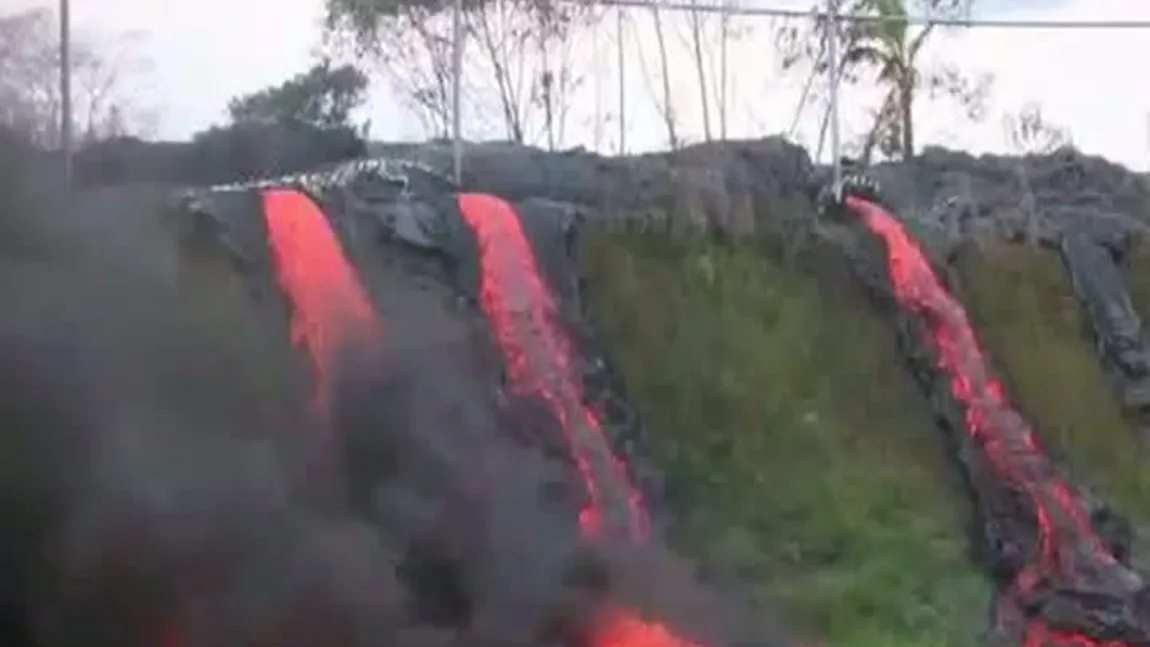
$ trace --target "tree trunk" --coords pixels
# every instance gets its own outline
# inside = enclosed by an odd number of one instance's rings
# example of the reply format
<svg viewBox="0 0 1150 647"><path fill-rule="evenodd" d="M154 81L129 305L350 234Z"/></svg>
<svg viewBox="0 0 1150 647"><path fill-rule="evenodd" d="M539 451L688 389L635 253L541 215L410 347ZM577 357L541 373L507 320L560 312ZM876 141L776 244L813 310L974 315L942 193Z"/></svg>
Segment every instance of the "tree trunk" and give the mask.
<svg viewBox="0 0 1150 647"><path fill-rule="evenodd" d="M901 123L902 149L902 155L905 162L914 157L915 153L913 114L913 108L914 88L912 80L908 80L900 84L898 102L899 100L899 119Z"/></svg>
<svg viewBox="0 0 1150 647"><path fill-rule="evenodd" d="M672 150L678 150L679 142L672 103L668 56L664 28L661 17L661 13L657 5L652 5L652 13L659 52L663 95L662 114L668 134L669 145Z"/></svg>
<svg viewBox="0 0 1150 647"><path fill-rule="evenodd" d="M703 39L701 15L699 10L695 8L690 13L692 39L697 77L699 86L705 141L712 142L712 136L710 114L710 103L708 97L708 89L706 80L705 63L702 43ZM692 6L697 6L697 0L693 0Z"/></svg>
<svg viewBox="0 0 1150 647"><path fill-rule="evenodd" d="M524 143L525 137L522 116L520 112L519 99L515 90L515 83L508 68L512 54L506 46L507 34L496 34L491 22L496 19L487 12L492 11L500 12L500 20L505 19L506 8L500 4L493 8L482 8L475 12L474 17L478 24L477 29L473 28L472 32L476 34L493 67L494 78L503 114L505 127L509 138L514 142L520 144ZM516 51L514 55L522 57L524 52Z"/></svg>
<svg viewBox="0 0 1150 647"><path fill-rule="evenodd" d="M539 49L542 72L540 79L543 105L545 113L545 126L549 152L554 152L556 145L554 122L554 78L548 53L547 24L540 25Z"/></svg>
<svg viewBox="0 0 1150 647"><path fill-rule="evenodd" d="M618 151L620 155L626 154L626 132L627 128L626 111L626 97L625 54L623 33L624 19L624 9L621 5L617 8L616 19L616 44L618 83L618 122L619 130Z"/></svg>
<svg viewBox="0 0 1150 647"><path fill-rule="evenodd" d="M728 55L730 32L730 11L724 11L721 20L720 82L718 106L720 123L720 139L726 141L728 134Z"/></svg>

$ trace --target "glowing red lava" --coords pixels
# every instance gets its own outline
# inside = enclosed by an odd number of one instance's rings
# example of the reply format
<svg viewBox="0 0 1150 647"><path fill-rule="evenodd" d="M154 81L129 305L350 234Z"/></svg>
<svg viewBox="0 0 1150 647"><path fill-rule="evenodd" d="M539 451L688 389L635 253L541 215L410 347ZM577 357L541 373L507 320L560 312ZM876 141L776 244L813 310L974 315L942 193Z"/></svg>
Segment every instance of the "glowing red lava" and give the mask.
<svg viewBox="0 0 1150 647"><path fill-rule="evenodd" d="M562 327L553 294L541 275L532 250L513 207L503 200L486 194L458 194L458 206L479 247L481 275L480 305L491 323L506 364L511 388L518 394L539 396L560 424L567 445L587 492L587 501L580 513L580 523L586 534L594 536L603 531L605 516L611 524L621 526L632 538L641 539L648 534L648 520L639 491L631 483L624 463L614 454L595 413L583 403L582 387L574 373L575 357Z"/></svg>
<svg viewBox="0 0 1150 647"><path fill-rule="evenodd" d="M276 280L291 306L291 343L306 349L318 380L315 402L320 411L326 411L327 401L324 381L332 375L331 364L340 352L353 347L372 347L379 342L382 327L354 269L345 256L326 216L312 199L300 191L288 189L270 189L262 191L263 211Z"/></svg>
<svg viewBox="0 0 1150 647"><path fill-rule="evenodd" d="M689 641L675 635L662 624L646 621L633 614L612 610L599 617L599 623L593 632L594 637L594 647L704 647L703 645Z"/></svg>
<svg viewBox="0 0 1150 647"><path fill-rule="evenodd" d="M574 373L574 352L560 325L558 308L541 272L514 208L501 199L483 194L459 194L459 209L476 239L480 257L480 302L504 355L512 389L519 394L540 396L561 426L568 448L585 485L588 498L580 513L579 523L585 535L593 538L604 532L624 532L634 541L646 540L649 532L648 517L638 490L632 485L626 467L613 452L595 413L583 403L582 389ZM678 636L662 623L646 620L630 610L614 607L602 613L591 633L591 647L702 647Z"/></svg>
<svg viewBox="0 0 1150 647"><path fill-rule="evenodd" d="M1003 386L990 372L964 310L937 277L919 245L894 216L867 200L849 195L846 205L859 215L866 226L885 241L888 271L897 301L927 324L931 338L922 340L933 349L938 366L948 378L952 395L964 406L965 428L990 462L1000 478L1029 501L1037 524L1038 552L1018 574L1002 598L1007 605L1018 607L1018 599L1041 585L1055 583L1073 588L1091 577L1120 566L1096 534L1072 487L1058 474L1040 446L1032 429L1005 398ZM1035 613L1016 608L1002 611L1021 620L1026 615L1022 632L1022 647L1039 647L1050 644L1084 647L1130 647L1134 643L1100 640L1076 629L1051 627Z"/></svg>
<svg viewBox="0 0 1150 647"><path fill-rule="evenodd" d="M581 387L572 373L574 362L571 347L557 325L557 307L538 270L530 247L522 231L515 211L506 202L487 195L460 194L459 207L478 242L482 272L481 303L501 345L512 386L518 393L539 395L559 422L589 496L580 514L580 527L588 537L604 531L604 519L621 522L632 540L647 538L648 522L639 491L632 487L624 464L615 456L595 414L583 404ZM376 343L381 326L325 215L309 197L295 190L264 190L264 212L277 280L292 306L292 342L306 348L321 384L317 396L324 400L322 377L330 374L330 363L340 351L355 344ZM611 608L598 618L592 632L592 647L703 647L675 636L667 627L620 608Z"/></svg>

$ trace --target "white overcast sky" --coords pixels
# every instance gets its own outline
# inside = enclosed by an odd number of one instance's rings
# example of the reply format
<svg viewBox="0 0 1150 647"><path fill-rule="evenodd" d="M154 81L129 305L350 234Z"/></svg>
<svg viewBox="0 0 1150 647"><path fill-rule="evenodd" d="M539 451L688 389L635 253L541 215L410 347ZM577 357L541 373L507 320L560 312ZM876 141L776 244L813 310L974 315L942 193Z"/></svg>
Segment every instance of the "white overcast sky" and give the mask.
<svg viewBox="0 0 1150 647"><path fill-rule="evenodd" d="M974 29L936 39L930 53L932 59L960 61L967 73L991 72L996 77L988 114L982 123L971 125L944 102L923 101L916 107L920 142L978 151L1004 149L1002 116L1032 101L1041 104L1048 119L1069 129L1080 148L1143 170L1150 167L1150 82L1144 72L1150 57L1150 31ZM123 31L141 32L140 52L152 61L150 73L137 79L139 101L157 110L156 136L180 139L219 120L228 98L278 81L306 67L318 42L323 0L72 0L76 30L108 36ZM759 25L731 49L730 136L749 137L786 132L793 118L804 78L800 75L781 76L772 60L767 21L751 18L740 24ZM580 41L581 69L588 80L576 96L563 143L610 150L615 146L617 125L605 123L617 102L612 25L608 25ZM997 18L1088 19L1093 20L1150 19L1149 0L983 0L978 13ZM652 84L637 61L627 64L627 149L663 148L666 139L652 101ZM375 139L418 139L422 134L417 121L403 111L384 82L379 82L365 115L372 119ZM702 131L690 66L681 36L672 34L676 100L687 138L700 139ZM844 97L846 136L858 136L873 101L873 91L848 91ZM628 40L647 51L646 67L654 71L651 30L641 19L628 33ZM807 110L796 135L801 141L814 142L819 110ZM811 0L744 0L769 6L807 8ZM0 9L18 9L39 4L44 0L0 0ZM473 135L499 136L497 131L479 131L479 113L472 113L467 121Z"/></svg>

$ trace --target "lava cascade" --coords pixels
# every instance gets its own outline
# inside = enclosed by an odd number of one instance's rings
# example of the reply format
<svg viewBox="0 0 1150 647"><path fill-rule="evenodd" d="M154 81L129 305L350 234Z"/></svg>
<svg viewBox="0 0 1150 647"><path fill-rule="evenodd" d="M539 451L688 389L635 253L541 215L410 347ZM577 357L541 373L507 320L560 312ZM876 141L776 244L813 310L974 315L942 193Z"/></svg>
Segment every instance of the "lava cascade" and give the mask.
<svg viewBox="0 0 1150 647"><path fill-rule="evenodd" d="M592 537L604 530L604 509L616 504L629 537L639 541L648 535L648 521L638 490L631 486L625 465L614 456L595 413L583 405L581 389L572 375L573 355L569 344L556 327L557 308L537 269L534 257L513 209L503 201L486 195L468 194L459 196L460 209L479 243L483 271L481 299L484 312L491 322L504 355L513 388L519 393L540 396L561 425L589 498L578 519L584 534ZM320 383L316 398L319 406L326 406L325 378L332 375L331 362L346 348L375 343L382 328L351 266L345 258L324 214L309 197L295 190L263 190L264 217L278 283L292 306L292 342L306 349ZM620 608L610 608L596 619L591 631L593 647L699 647L673 634L667 627Z"/></svg>
<svg viewBox="0 0 1150 647"><path fill-rule="evenodd" d="M568 448L587 490L587 500L580 513L580 526L587 535L596 535L602 531L606 516L611 516L609 523L621 525L633 539L645 538L648 531L647 516L638 490L632 486L625 465L613 453L596 414L583 403L582 390L573 374L575 362L572 350L559 326L558 308L543 278L514 209L503 200L486 194L459 194L459 209L478 242L481 269L480 303L493 328L506 363L511 388L519 395L539 396L561 426Z"/></svg>
<svg viewBox="0 0 1150 647"><path fill-rule="evenodd" d="M574 374L575 354L560 324L559 312L552 292L546 284L514 208L504 200L487 194L465 193L457 196L460 213L476 239L480 263L480 304L493 329L506 363L511 390L520 395L540 397L559 423L572 458L586 488L587 498L578 518L584 535L592 539L604 533L624 533L633 541L643 541L649 536L649 521L639 490L632 485L626 465L614 453L595 412L584 404L582 388ZM609 608L598 619L591 633L592 647L701 647L675 634L661 623L648 621L625 609Z"/></svg>
<svg viewBox="0 0 1150 647"><path fill-rule="evenodd" d="M922 249L894 216L868 200L849 195L845 203L885 244L887 270L896 299L906 311L921 320L929 334L919 341L930 347L939 371L947 378L950 393L962 405L965 431L1006 487L1028 504L1036 526L1036 548L1003 591L999 611L1000 629L1014 620L1022 646L1071 645L1078 647L1127 647L1150 644L1150 635L1140 628L1134 592L1108 597L1106 604L1132 620L1121 627L1099 626L1093 617L1074 626L1056 626L1046 614L1055 597L1072 600L1107 598L1097 594L1117 582L1138 581L1138 576L1119 563L1094 530L1089 516L1071 485L1060 475L1042 449L1033 430L1007 400L1001 383L991 374L963 307L948 291L933 270Z"/></svg>
<svg viewBox="0 0 1150 647"><path fill-rule="evenodd" d="M326 216L311 198L299 191L287 189L262 190L263 210L272 260L278 285L290 303L292 344L306 349L319 384L316 393L316 406L323 412L328 405L324 382L333 375L331 363L342 350L351 347L375 346L380 338L381 325L355 271L346 258Z"/></svg>

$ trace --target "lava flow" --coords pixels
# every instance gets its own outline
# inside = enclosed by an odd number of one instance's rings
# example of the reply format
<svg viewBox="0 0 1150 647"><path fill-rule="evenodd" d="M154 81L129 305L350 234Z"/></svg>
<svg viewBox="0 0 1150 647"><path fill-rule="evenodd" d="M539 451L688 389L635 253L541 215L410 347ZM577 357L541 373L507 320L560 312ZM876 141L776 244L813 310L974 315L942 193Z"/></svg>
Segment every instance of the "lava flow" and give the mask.
<svg viewBox="0 0 1150 647"><path fill-rule="evenodd" d="M583 403L582 389L573 374L575 361L570 345L558 326L559 316L555 301L540 272L515 210L503 200L488 194L458 194L459 209L475 237L479 249L481 274L480 297L481 307L492 325L506 363L511 387L517 394L539 396L561 426L568 448L587 490L587 501L580 513L580 524L586 534L594 536L603 531L604 519L609 516L613 531L621 527L634 539L644 539L648 532L648 520L639 491L631 483L625 465L613 453L596 414Z"/></svg>
<svg viewBox="0 0 1150 647"><path fill-rule="evenodd" d="M328 405L324 382L333 375L331 363L339 353L350 347L373 347L380 340L381 325L355 271L346 258L326 216L311 198L299 191L287 189L262 190L263 211L276 279L291 308L291 343L306 349L318 382L315 403L319 411L326 411Z"/></svg>
<svg viewBox="0 0 1150 647"><path fill-rule="evenodd" d="M904 309L920 319L928 333L919 341L929 347L954 399L962 405L965 431L1003 484L1027 504L1035 526L1036 548L1025 556L1026 563L1012 572L1012 581L1002 590L1001 624L1011 623L1023 646L1072 645L1079 647L1131 647L1150 643L1135 595L1141 587L1141 578L1118 562L1098 535L1075 490L1057 472L1027 423L1005 398L1003 385L991 374L965 312L936 275L921 249L895 217L866 199L848 195L845 203L885 244L887 268L895 296ZM1098 619L1097 610L1119 619L1121 626L1110 626Z"/></svg>
<svg viewBox="0 0 1150 647"><path fill-rule="evenodd" d="M540 397L561 426L569 451L586 488L587 500L578 517L583 534L591 538L607 533L625 532L635 542L648 538L649 522L639 490L632 485L626 466L613 452L596 414L584 404L581 385L574 374L575 358L570 343L561 329L558 308L539 268L514 208L502 199L484 194L458 194L459 209L475 237L479 249L481 274L480 305L491 323L506 363L511 388L519 395ZM677 636L662 623L647 621L626 609L610 608L599 617L591 632L591 647L703 647Z"/></svg>
<svg viewBox="0 0 1150 647"><path fill-rule="evenodd" d="M638 491L631 486L625 465L614 456L595 413L583 405L581 389L572 374L573 354L563 335L555 328L557 308L538 271L530 248L513 209L503 201L486 195L460 194L459 207L478 242L482 272L481 302L503 350L513 390L541 397L560 424L589 497L580 515L580 528L590 537L604 531L604 517L623 523L629 537L639 541L647 536L649 523ZM277 280L292 307L292 342L306 348L318 379L317 402L326 406L325 377L332 374L330 363L347 347L377 342L381 326L325 215L309 197L295 190L264 190L263 195L265 219ZM597 618L590 632L591 647L702 647L674 635L667 627L620 608L611 608Z"/></svg>

